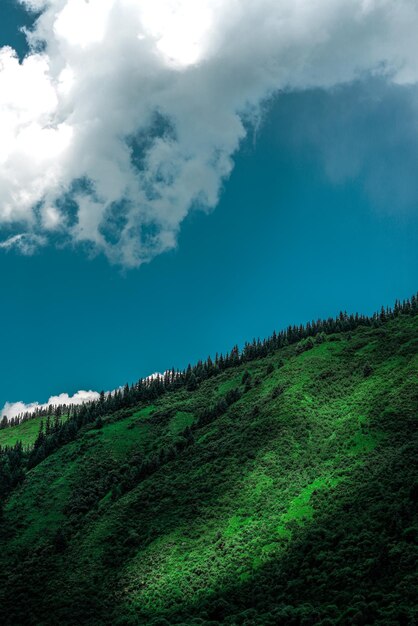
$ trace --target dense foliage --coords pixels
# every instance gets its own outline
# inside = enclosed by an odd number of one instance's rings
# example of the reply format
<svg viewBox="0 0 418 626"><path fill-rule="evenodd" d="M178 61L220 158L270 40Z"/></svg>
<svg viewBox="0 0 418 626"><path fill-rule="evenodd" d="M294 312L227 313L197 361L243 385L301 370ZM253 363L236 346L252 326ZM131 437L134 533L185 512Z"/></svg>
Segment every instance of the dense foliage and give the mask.
<svg viewBox="0 0 418 626"><path fill-rule="evenodd" d="M412 625L418 622L417 560L418 516L417 417L418 409L418 330L417 299L367 318L342 314L336 319L294 328L231 353L152 380L143 380L87 405L24 416L3 430L9 441L0 454L0 496L4 504L0 528L0 622L5 625L110 624L118 626L180 624L191 625L347 624ZM29 422L37 427L23 446L14 439Z"/></svg>

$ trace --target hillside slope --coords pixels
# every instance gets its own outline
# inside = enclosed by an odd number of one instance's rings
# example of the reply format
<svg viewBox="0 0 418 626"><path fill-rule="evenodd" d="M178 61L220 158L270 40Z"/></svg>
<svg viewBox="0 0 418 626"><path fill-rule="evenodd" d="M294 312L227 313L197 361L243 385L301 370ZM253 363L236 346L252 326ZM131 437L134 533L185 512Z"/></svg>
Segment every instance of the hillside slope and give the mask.
<svg viewBox="0 0 418 626"><path fill-rule="evenodd" d="M364 327L314 340L311 346L289 345L271 355L228 369L191 390L183 389L164 394L152 404L120 410L83 429L77 437L33 468L5 502L0 528L0 622L5 625L87 624L124 626L181 624L188 625L350 624L411 625L418 623L418 470L417 466L418 370L418 316L401 315L374 328Z"/></svg>

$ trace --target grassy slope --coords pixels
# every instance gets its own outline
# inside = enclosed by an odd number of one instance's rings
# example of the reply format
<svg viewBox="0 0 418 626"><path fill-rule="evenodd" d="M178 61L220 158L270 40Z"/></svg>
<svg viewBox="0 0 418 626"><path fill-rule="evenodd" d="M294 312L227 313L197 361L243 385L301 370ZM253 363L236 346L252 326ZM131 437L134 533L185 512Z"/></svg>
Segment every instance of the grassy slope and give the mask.
<svg viewBox="0 0 418 626"><path fill-rule="evenodd" d="M2 447L15 445L19 441L21 441L24 447L33 445L34 442L38 434L40 425L41 418L35 418L24 422L14 427L2 429L0 431L0 446Z"/></svg>
<svg viewBox="0 0 418 626"><path fill-rule="evenodd" d="M359 329L351 335L335 335L313 349L298 355L294 345L275 355L223 373L191 393L184 390L164 396L152 406L121 412L106 419L102 429L91 429L37 466L6 504L0 543L0 617L3 624L263 624L414 624L418 617L414 565L416 556L418 479L414 465L416 438L418 363L417 351L418 318L401 317L377 329ZM213 423L193 429L194 442L127 492L112 496L105 479L121 469L128 472L133 453L141 458L175 443L201 410L240 384L245 368L259 381ZM57 545L57 529L63 529L66 543ZM372 365L372 375L363 377L364 363Z"/></svg>
<svg viewBox="0 0 418 626"><path fill-rule="evenodd" d="M13 446L18 442L21 442L24 448L33 445L39 432L40 424L41 421L46 422L46 418L38 417L25 421L14 427L10 428L0 429L0 447ZM69 417L66 415L60 417L62 423Z"/></svg>

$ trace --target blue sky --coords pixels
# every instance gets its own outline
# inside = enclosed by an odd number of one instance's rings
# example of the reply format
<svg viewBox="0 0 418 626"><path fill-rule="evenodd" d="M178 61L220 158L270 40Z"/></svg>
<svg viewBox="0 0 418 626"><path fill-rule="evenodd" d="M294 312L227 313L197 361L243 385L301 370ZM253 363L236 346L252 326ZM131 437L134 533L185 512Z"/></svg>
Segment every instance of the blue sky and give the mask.
<svg viewBox="0 0 418 626"><path fill-rule="evenodd" d="M418 150L415 105L417 92L414 85L399 84L367 75L327 89L309 86L276 94L263 106L255 129L254 119L234 156L231 176L224 176L216 207L207 212L192 207L182 220L175 248L171 245L137 268L128 266L104 252L54 234L24 255L20 246L0 250L0 271L3 302L1 318L2 344L0 407L7 401L42 402L61 392L74 393L80 389L110 389L171 366L180 367L258 336L262 337L287 325L336 314L341 309L368 313L396 299L410 296L417 289L418 251L418 189L415 178ZM24 51L24 41L16 28L26 16L9 2L2 6L0 43ZM20 232L3 223L1 240ZM36 237L45 237L38 229Z"/></svg>

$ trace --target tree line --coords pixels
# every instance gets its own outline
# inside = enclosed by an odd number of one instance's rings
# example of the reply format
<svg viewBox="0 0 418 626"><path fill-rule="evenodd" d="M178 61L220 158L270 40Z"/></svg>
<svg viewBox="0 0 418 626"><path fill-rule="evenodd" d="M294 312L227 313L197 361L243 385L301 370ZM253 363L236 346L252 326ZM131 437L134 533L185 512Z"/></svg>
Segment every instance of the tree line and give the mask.
<svg viewBox="0 0 418 626"><path fill-rule="evenodd" d="M307 350L310 338L342 332L352 331L361 326L370 327L378 327L387 321L401 315L416 315L418 311L418 294L402 302L397 300L393 308L387 307L370 316L342 312L334 318L309 322L305 325L294 325L272 335L263 341L259 339L247 342L241 350L235 345L229 353L198 361L194 366L188 365L186 369L181 371L173 368L162 375L140 379L135 383L108 393L100 392L99 399L87 402L80 405L65 405L42 407L21 414L9 421L3 416L1 427L6 428L37 417L42 417L38 435L32 447L24 449L21 443L0 448L0 480L6 493L23 479L25 467L30 470L57 449L76 438L79 430L89 424L101 425L103 416L143 403L151 403L163 394L184 388L192 392L205 380L218 374L225 370L269 355L281 348L305 340ZM210 421L213 416L220 408L211 407L201 419Z"/></svg>

